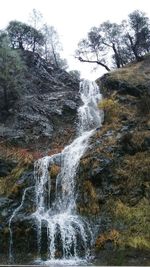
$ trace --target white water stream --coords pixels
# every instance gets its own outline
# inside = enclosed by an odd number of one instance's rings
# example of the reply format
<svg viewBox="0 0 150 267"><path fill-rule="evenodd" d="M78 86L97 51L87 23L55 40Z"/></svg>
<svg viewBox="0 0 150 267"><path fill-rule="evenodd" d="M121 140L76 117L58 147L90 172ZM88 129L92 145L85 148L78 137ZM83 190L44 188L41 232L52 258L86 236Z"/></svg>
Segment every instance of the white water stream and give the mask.
<svg viewBox="0 0 150 267"><path fill-rule="evenodd" d="M88 257L92 236L89 224L80 216L76 212L76 199L78 193L76 189L76 173L81 158L84 154L88 147L89 138L91 137L97 127L101 127L102 118L102 114L98 108L97 105L101 98L101 94L99 93L99 89L95 82L83 81L80 86L80 94L83 105L78 110L79 123L78 128L77 138L60 153L51 156L47 156L35 162L35 172L36 184L35 188L36 196L36 210L32 215L36 222L37 228L39 253L40 253L42 244L42 232L43 226L47 231L47 242L48 246L47 261L49 263L64 263L74 264ZM50 167L56 163L60 164L60 171L55 182L55 195L52 191L52 180L50 176ZM20 208L17 208L14 212L9 223L11 241L10 239L10 252L11 254L12 236L11 224L12 220ZM26 194L24 193L21 206L22 206Z"/></svg>

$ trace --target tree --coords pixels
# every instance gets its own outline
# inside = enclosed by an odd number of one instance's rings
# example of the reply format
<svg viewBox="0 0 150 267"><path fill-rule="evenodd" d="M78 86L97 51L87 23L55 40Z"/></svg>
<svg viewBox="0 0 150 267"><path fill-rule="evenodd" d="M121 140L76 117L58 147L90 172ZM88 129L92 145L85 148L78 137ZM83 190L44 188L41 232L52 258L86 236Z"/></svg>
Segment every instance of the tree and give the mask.
<svg viewBox="0 0 150 267"><path fill-rule="evenodd" d="M88 34L88 35L87 39L83 39L79 42L78 47L78 48L76 51L76 58L78 58L81 62L95 63L103 67L108 71L110 70L110 69L107 64L107 62L105 58L105 54L104 47L102 44L101 39L102 41L102 37L99 33L99 32L98 28L95 27L91 29L91 30Z"/></svg>
<svg viewBox="0 0 150 267"><path fill-rule="evenodd" d="M60 68L65 69L68 67L66 59L61 58L60 53L62 50L62 46L60 42L58 33L57 32L53 26L49 26L46 24L44 24L43 27L42 32L44 36L44 44L43 48L42 55L45 59L46 61L50 62L55 65L55 66Z"/></svg>
<svg viewBox="0 0 150 267"><path fill-rule="evenodd" d="M121 37L122 35L121 30L121 26L115 23L112 23L108 21L107 21L103 23L98 27L93 27L88 34L88 38L81 41L78 46L77 54L80 61L92 63L96 63L100 65L109 71L110 69L108 66L107 54L111 55L113 58L116 66L119 68L124 65L124 62L121 56Z"/></svg>
<svg viewBox="0 0 150 267"><path fill-rule="evenodd" d="M99 27L94 27L87 33L87 38L83 39L79 42L77 51L76 52L76 57L82 62L95 63L103 67L108 71L110 70L109 63L110 65L110 59L112 59L113 66L118 68L122 67L131 61L135 60L141 60L142 56L150 51L150 23L148 17L147 18L143 12L137 10L130 14L128 21L123 21L120 25L109 21L107 21L99 25Z"/></svg>
<svg viewBox="0 0 150 267"><path fill-rule="evenodd" d="M9 41L8 37L5 33L1 33L0 36L0 88L3 92L4 102L4 108L7 112L9 109L10 103L10 99L17 99L20 94L20 91L22 87L22 82L23 72L25 68L23 62L22 62L20 57L19 52L13 49L9 46Z"/></svg>
<svg viewBox="0 0 150 267"><path fill-rule="evenodd" d="M124 27L124 33L125 31L124 38L127 46L130 47L131 50L136 60L140 60L142 56L146 53L150 51L150 22L148 17L146 17L145 13L142 12L138 10L133 11L135 12L130 13L128 17L128 21L126 23L126 27Z"/></svg>
<svg viewBox="0 0 150 267"><path fill-rule="evenodd" d="M29 24L31 24L31 28L35 30L32 30L33 42L33 52L36 51L36 52L40 52L40 46L39 48L38 44L43 45L44 45L44 36L40 36L42 35L41 29L42 31L43 21L43 16L41 12L35 9L33 9L31 14L30 15ZM41 42L40 40L41 38Z"/></svg>
<svg viewBox="0 0 150 267"><path fill-rule="evenodd" d="M8 26L7 29L7 30L11 44L13 48L27 49L31 50L30 49L34 52L35 52L37 47L40 46L42 46L44 41L44 37L42 33L34 28L24 23L17 21L11 21Z"/></svg>
<svg viewBox="0 0 150 267"><path fill-rule="evenodd" d="M76 70L70 70L69 73L72 77L78 80L82 79L80 78L81 74L80 71Z"/></svg>
<svg viewBox="0 0 150 267"><path fill-rule="evenodd" d="M43 25L43 16L41 12L35 9L33 9L30 15L29 22L29 23L33 28L37 30L41 30L41 29Z"/></svg>
<svg viewBox="0 0 150 267"><path fill-rule="evenodd" d="M108 21L106 21L100 25L99 30L100 31L102 36L103 36L102 40L102 44L106 47L108 47L111 51L112 49L112 57L114 58L117 68L119 68L124 65L123 61L121 57L121 53L120 53L122 45L121 41L122 37L121 26L116 23L112 23Z"/></svg>

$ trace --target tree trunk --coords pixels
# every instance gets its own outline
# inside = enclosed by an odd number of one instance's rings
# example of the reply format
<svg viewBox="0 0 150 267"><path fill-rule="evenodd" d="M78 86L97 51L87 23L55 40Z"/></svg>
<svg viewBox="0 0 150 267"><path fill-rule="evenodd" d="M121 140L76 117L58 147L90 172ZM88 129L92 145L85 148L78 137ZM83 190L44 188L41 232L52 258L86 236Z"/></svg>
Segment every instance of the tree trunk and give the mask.
<svg viewBox="0 0 150 267"><path fill-rule="evenodd" d="M19 48L23 50L24 50L24 48L22 42L23 41L19 41Z"/></svg>
<svg viewBox="0 0 150 267"><path fill-rule="evenodd" d="M136 44L133 43L132 37L128 34L128 36L131 46L131 48L135 57L138 62L141 58L138 54L137 47L136 49Z"/></svg>
<svg viewBox="0 0 150 267"><path fill-rule="evenodd" d="M52 51L55 63L55 64L58 69L59 66L55 52L54 46L52 44Z"/></svg>
<svg viewBox="0 0 150 267"><path fill-rule="evenodd" d="M121 66L120 61L120 57L118 53L114 43L113 43L112 47L115 55L115 59L117 67L118 68L122 67Z"/></svg>

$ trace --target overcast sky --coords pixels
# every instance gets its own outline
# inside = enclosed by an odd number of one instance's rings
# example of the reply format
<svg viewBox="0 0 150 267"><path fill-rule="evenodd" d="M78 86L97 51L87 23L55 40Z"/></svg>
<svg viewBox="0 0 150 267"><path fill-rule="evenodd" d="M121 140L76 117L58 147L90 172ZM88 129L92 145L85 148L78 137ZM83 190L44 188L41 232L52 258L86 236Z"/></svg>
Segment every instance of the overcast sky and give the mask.
<svg viewBox="0 0 150 267"><path fill-rule="evenodd" d="M104 72L103 68L99 67L97 71L91 73L91 66L86 63L81 63L73 57L75 49L77 48L77 44L81 39L85 37L89 29L93 26L97 26L104 21L109 20L112 22L121 22L122 19L126 19L128 14L136 9L143 11L150 17L150 0L0 0L0 28L3 28L7 26L8 22L15 19L24 22L28 22L29 18L29 14L32 10L34 8L42 13L46 23L55 27L58 32L61 41L63 45L64 51L64 55L67 59L70 67L70 69L77 69L81 71L83 77L90 79L94 79L102 75Z"/></svg>

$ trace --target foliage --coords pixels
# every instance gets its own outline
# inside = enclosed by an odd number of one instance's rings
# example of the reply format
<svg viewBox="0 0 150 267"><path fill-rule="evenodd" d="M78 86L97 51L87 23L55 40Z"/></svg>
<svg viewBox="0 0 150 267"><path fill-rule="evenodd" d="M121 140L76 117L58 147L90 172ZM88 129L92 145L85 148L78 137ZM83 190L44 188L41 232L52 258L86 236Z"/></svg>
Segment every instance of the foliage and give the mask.
<svg viewBox="0 0 150 267"><path fill-rule="evenodd" d="M99 212L100 211L99 206L97 195L96 191L93 185L90 180L85 180L83 184L84 192L82 197L82 201L80 204L80 201L77 205L78 212L83 215L89 216L93 215L97 215Z"/></svg>
<svg viewBox="0 0 150 267"><path fill-rule="evenodd" d="M42 46L44 41L44 37L42 33L31 26L28 25L19 21L11 21L8 26L7 29L8 34L10 39L11 45L13 48L28 49L32 49L33 52L36 51L36 47L38 46Z"/></svg>
<svg viewBox="0 0 150 267"><path fill-rule="evenodd" d="M11 49L9 45L9 40L6 34L2 33L0 37L0 88L3 92L4 100L4 108L8 111L10 104L10 99L17 99L20 94L22 88L23 82L23 72L25 68L23 62L22 62L18 51L16 50Z"/></svg>
<svg viewBox="0 0 150 267"><path fill-rule="evenodd" d="M103 99L99 104L99 108L103 110L104 111L105 119L108 122L112 122L118 120L119 118L118 113L119 115L119 113L122 109L121 105L119 103L116 99L112 97L112 98Z"/></svg>
<svg viewBox="0 0 150 267"><path fill-rule="evenodd" d="M129 188L131 189L136 186L139 185L145 184L144 182L148 181L149 177L150 169L150 157L148 152L139 152L134 155L127 155L125 156L121 166L118 168L117 173L128 186L128 190Z"/></svg>
<svg viewBox="0 0 150 267"><path fill-rule="evenodd" d="M52 179L57 177L57 176L60 171L60 166L59 166L55 164L54 163L51 167L50 172L50 176Z"/></svg>
<svg viewBox="0 0 150 267"><path fill-rule="evenodd" d="M42 19L43 17L41 13L35 9L34 8L31 15L30 13L30 25L27 24L20 21L10 21L9 24L4 33L6 35L8 35L10 44L10 46L14 49L30 50L37 53L47 61L54 65L54 66L58 68L65 69L64 70L68 68L67 60L61 56L62 49L62 45L60 41L58 33L54 27L52 26L48 26L47 24L43 24Z"/></svg>
<svg viewBox="0 0 150 267"><path fill-rule="evenodd" d="M148 219L150 215L149 201L146 199L141 200L136 206L132 207L127 206L119 200L114 203L113 207L113 218L120 221L120 223L122 222L127 227L126 230L122 231L121 235L120 236L120 244L121 242L123 246L128 246L136 248L150 248L150 237L149 239L150 227L149 221Z"/></svg>
<svg viewBox="0 0 150 267"><path fill-rule="evenodd" d="M57 32L53 26L49 26L46 24L44 24L42 28L42 32L44 36L44 45L42 51L42 56L47 60L45 61L51 62L49 63L56 65L54 66L64 69L68 68L66 59L61 58L60 54L62 50L62 46L60 40L59 41L59 36Z"/></svg>
<svg viewBox="0 0 150 267"><path fill-rule="evenodd" d="M80 71L76 70L70 70L69 73L72 77L78 80L80 80L80 75L81 75Z"/></svg>
<svg viewBox="0 0 150 267"><path fill-rule="evenodd" d="M87 38L83 39L79 42L78 47L76 54L77 58L82 62L96 63L102 66L108 71L110 70L109 63L110 55L114 66L118 68L125 66L129 62L135 60L140 60L142 57L144 55L150 51L150 25L148 17L142 11L137 10L128 15L128 21L123 20L121 24L114 23L107 21L101 24L97 27L93 27L87 34Z"/></svg>
<svg viewBox="0 0 150 267"><path fill-rule="evenodd" d="M43 16L41 12L39 10L33 9L31 13L29 15L29 24L33 26L32 27L36 29L37 30L41 30L43 22Z"/></svg>
<svg viewBox="0 0 150 267"><path fill-rule="evenodd" d="M103 248L106 242L109 241L113 242L114 245L117 246L119 242L119 238L120 234L119 233L116 229L113 229L108 232L106 232L102 234L97 238L95 246L96 246L96 250L97 249Z"/></svg>

